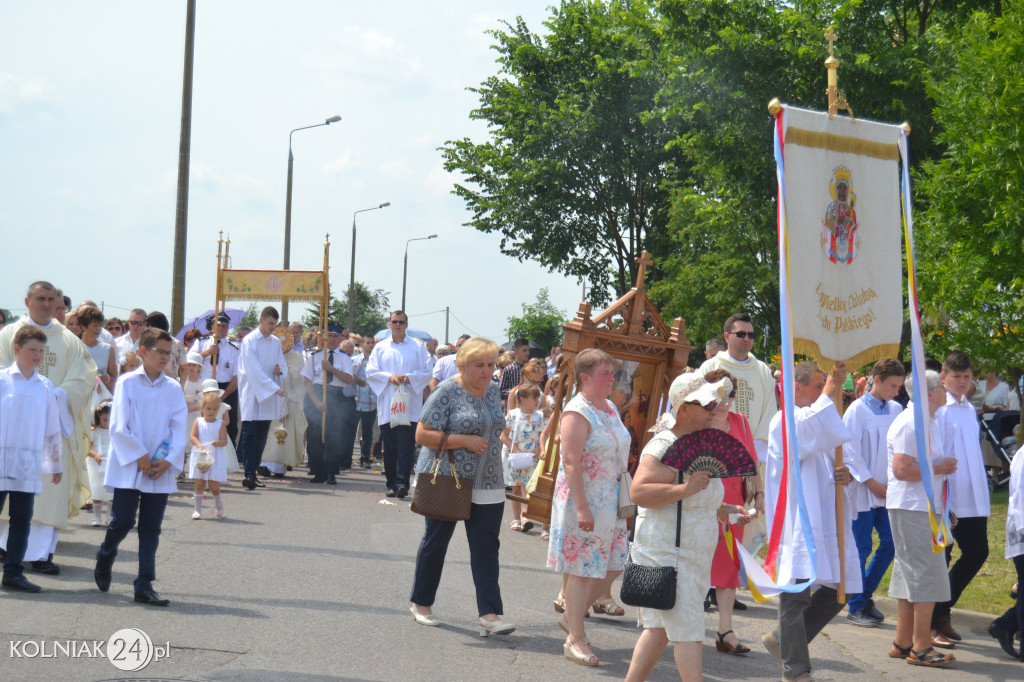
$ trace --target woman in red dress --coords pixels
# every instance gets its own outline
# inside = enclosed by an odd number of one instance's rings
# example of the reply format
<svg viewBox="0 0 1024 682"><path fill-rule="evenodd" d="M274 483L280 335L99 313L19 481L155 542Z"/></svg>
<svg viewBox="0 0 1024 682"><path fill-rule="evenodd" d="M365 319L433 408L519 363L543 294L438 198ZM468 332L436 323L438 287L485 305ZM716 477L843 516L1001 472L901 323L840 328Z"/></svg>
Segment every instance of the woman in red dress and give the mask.
<svg viewBox="0 0 1024 682"><path fill-rule="evenodd" d="M718 651L738 655L747 654L751 649L740 643L732 629L732 618L739 581L738 576L740 559L734 546L742 541L743 526L750 522L748 517L740 517L736 524L730 524L728 518L719 522L719 541L713 558L711 570L711 585L716 594L719 613L719 626L715 643ZM757 458L751 428L745 416L729 410L735 395L735 388L728 399L722 403L712 420L712 427L723 430L743 444L755 463ZM760 476L723 478L725 492L723 503L745 506L744 479L754 490L754 506L762 514L764 498ZM732 556L728 550L726 532L728 527L731 531L734 543ZM718 370L729 376L734 388L736 380L722 370Z"/></svg>

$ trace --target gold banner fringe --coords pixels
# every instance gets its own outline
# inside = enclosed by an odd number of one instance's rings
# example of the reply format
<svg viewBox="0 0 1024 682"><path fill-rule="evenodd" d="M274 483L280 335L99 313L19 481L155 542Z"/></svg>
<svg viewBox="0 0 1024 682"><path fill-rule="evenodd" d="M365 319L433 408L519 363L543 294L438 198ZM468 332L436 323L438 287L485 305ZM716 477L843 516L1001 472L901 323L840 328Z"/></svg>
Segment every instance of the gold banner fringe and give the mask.
<svg viewBox="0 0 1024 682"><path fill-rule="evenodd" d="M891 358L899 359L899 343L895 344L881 344L867 349L846 360L847 370L850 372L882 359ZM793 344L795 353L812 357L824 373L829 373L837 359L826 358L821 351L817 343L809 339L795 338Z"/></svg>
<svg viewBox="0 0 1024 682"><path fill-rule="evenodd" d="M854 137L790 127L786 130L785 143L814 148L819 148L841 153L847 153L886 160L899 161L899 149L897 145L862 140Z"/></svg>
<svg viewBox="0 0 1024 682"><path fill-rule="evenodd" d="M324 297L322 293L291 294L277 293L270 293L265 291L247 294L245 293L238 294L234 293L223 295L221 300L225 301L236 300L269 301L281 301L285 300L290 301L318 302L322 303Z"/></svg>

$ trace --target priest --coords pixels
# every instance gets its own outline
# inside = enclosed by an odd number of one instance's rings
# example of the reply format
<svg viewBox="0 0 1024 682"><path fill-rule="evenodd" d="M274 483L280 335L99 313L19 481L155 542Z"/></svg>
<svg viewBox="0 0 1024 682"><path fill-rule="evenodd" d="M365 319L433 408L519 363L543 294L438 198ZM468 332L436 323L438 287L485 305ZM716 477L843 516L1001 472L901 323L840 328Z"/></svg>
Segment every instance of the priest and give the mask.
<svg viewBox="0 0 1024 682"><path fill-rule="evenodd" d="M794 369L794 400L800 475L816 556L812 556L806 541L807 530L799 516L795 480L790 482L786 499L784 537L779 548L777 582L781 586L814 581L808 588L795 593L783 592L779 598L777 629L762 638L762 642L782 666L784 680L810 679L809 643L845 606L837 600L837 585L845 577L845 589L853 593L862 592L861 574L851 524L854 513L846 495L843 529L845 536L845 571L840 572L835 498L837 486L846 486L852 479L848 465L835 467L834 450L852 438L832 400L846 378L845 363L837 363L827 379L813 362L801 362ZM783 414L779 413L771 422L767 464L766 509L768 527L772 529L781 486L785 452L782 446Z"/></svg>
<svg viewBox="0 0 1024 682"><path fill-rule="evenodd" d="M39 281L29 285L25 303L29 313L0 331L0 370L14 364L13 340L17 330L29 324L40 328L47 336L44 358L37 371L51 381L62 413L62 427L73 434L64 440L61 453L63 476L58 484L52 485L47 481L35 502L25 558L34 571L55 576L61 569L52 560L61 530L66 530L69 517L78 515L86 484L78 479L88 451L90 419L88 413L89 399L95 387L97 367L82 342L53 317L60 299L54 286L49 282ZM0 545L6 548L8 533L8 519L5 507L0 522Z"/></svg>

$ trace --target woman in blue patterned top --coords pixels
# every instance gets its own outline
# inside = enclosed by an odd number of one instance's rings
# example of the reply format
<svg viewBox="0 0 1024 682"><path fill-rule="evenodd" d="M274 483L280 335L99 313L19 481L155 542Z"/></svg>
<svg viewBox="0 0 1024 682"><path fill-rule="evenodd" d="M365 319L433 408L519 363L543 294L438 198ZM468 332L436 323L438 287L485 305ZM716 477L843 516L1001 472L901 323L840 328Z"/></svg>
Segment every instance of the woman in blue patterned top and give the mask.
<svg viewBox="0 0 1024 682"><path fill-rule="evenodd" d="M480 635L508 634L514 631L514 625L501 619L503 608L498 580L499 568L499 533L503 516L505 496L500 437L505 422L499 387L491 380L499 350L498 346L489 340L477 337L465 342L456 355L457 374L439 384L424 406L417 428L416 441L422 447L415 469L417 473L428 471L444 433L450 434L447 445L453 452L458 477L473 480L471 517L464 522L470 551L472 574L476 590ZM417 555L414 582L410 598L412 613L417 623L432 626L441 624L432 616L432 608L440 580L448 545L457 523L426 517L425 530Z"/></svg>

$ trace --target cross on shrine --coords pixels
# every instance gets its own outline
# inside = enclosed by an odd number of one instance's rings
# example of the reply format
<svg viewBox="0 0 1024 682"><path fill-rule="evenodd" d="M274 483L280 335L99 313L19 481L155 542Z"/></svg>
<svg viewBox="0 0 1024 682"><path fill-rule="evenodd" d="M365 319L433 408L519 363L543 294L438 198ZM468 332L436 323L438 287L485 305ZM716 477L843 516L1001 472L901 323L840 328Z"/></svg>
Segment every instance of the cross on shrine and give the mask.
<svg viewBox="0 0 1024 682"><path fill-rule="evenodd" d="M825 33L824 36L827 40L829 44L828 48L830 57L834 56L834 42L838 40L838 35L834 31L833 27L829 27Z"/></svg>
<svg viewBox="0 0 1024 682"><path fill-rule="evenodd" d="M642 256L633 260L639 265L635 287L637 289L642 289L644 284L646 266L653 265L653 261L649 257L648 252L646 250L642 252Z"/></svg>

